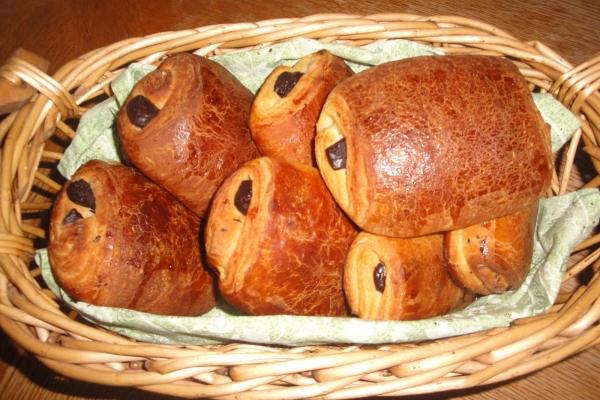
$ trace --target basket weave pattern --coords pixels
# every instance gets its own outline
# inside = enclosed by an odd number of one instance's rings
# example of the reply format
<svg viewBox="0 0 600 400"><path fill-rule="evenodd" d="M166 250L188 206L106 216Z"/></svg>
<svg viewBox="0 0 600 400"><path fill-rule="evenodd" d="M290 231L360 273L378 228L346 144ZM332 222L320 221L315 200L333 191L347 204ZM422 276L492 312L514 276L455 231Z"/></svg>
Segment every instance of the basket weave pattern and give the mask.
<svg viewBox="0 0 600 400"><path fill-rule="evenodd" d="M78 321L73 313L65 314L50 291L40 284L38 268L31 263L35 242L43 241L45 233L37 217L51 208L53 195L62 185L48 177L48 170L62 155L47 144L59 137L63 142L76 134L65 121L83 115L87 101L105 93L110 95L110 83L129 62L158 63L167 55L187 51L208 55L252 49L299 36L357 46L380 40L403 38L439 47L448 54L483 54L509 58L518 66L533 90L548 91L580 117L582 127L563 151L548 196L566 193L580 188L600 186L600 55L575 68L539 41L523 43L506 32L484 23L453 16L424 17L404 14L381 14L368 16L340 15L316 15L304 18L209 26L124 40L89 53L64 65L51 77L20 59L10 59L0 69L0 75L16 83L26 81L39 92L30 102L0 122L1 163L0 194L0 327L13 339L50 368L65 376L100 384L137 387L149 391L184 397L211 397L259 399L322 397L331 399L383 395L406 395L466 388L510 379L539 369L600 343L600 249L593 250L600 236L589 237L576 248L556 304L544 315L515 321L512 326L450 339L414 344L373 347L359 346L318 346L291 348L237 344L214 346L172 346L138 343ZM589 266L595 272L589 283L577 286L572 279ZM595 170L583 180L575 160L587 158Z"/></svg>

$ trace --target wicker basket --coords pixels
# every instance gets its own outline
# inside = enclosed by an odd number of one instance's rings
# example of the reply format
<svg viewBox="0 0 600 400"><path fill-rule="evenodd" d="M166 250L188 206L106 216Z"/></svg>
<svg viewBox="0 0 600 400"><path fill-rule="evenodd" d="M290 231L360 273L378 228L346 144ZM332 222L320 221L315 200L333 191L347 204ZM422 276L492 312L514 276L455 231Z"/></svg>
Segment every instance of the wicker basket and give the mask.
<svg viewBox="0 0 600 400"><path fill-rule="evenodd" d="M574 67L539 41L524 43L494 26L460 17L440 16L429 17L401 14L383 14L363 17L347 15L317 15L304 18L209 26L191 30L161 33L142 38L128 39L89 53L64 65L51 78L20 59L10 59L0 70L1 75L16 82L23 79L41 93L0 123L1 160L0 201L0 327L13 339L51 369L66 376L100 384L137 387L149 391L184 397L225 397L266 399L315 397L348 398L378 395L404 395L447 391L507 380L545 367L600 342L600 308L599 249L592 251L600 236L591 237L576 248L556 304L545 315L516 321L512 326L456 338L416 344L376 347L344 346L320 346L289 348L236 344L216 346L172 346L137 343L79 321L73 313L65 314L52 294L39 283L39 269L31 263L35 244L43 241L45 231L39 217L51 207L53 195L61 186L47 175L62 154L50 146L59 139L72 138L75 133L65 121L85 113L84 103L110 90L108 85L124 66L134 60L156 64L166 55L189 50L204 55L255 48L299 36L354 45L395 38L409 39L439 47L447 53L483 54L506 57L518 66L534 90L548 91L580 117L582 126L564 150L549 195L557 195L584 187L600 187L600 92L600 56ZM573 278L585 269L593 269L593 277L586 285L578 285ZM578 162L581 158L592 165L593 174L581 174Z"/></svg>

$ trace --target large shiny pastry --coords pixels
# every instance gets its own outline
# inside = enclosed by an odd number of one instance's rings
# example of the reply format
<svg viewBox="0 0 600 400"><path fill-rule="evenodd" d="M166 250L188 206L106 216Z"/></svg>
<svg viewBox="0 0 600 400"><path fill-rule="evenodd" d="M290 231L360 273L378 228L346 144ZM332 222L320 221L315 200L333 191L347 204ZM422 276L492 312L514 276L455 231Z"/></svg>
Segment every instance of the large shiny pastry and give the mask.
<svg viewBox="0 0 600 400"><path fill-rule="evenodd" d="M173 315L199 315L211 309L215 303L212 277L202 265L199 242L199 218L168 193L131 167L91 160L78 170L59 193L52 212L49 243L49 255L53 273L60 286L74 299L101 306L127 308L151 313Z"/></svg>
<svg viewBox="0 0 600 400"><path fill-rule="evenodd" d="M386 63L357 74L343 81L330 93L318 122L315 147L317 163L327 185L338 202L355 223L367 231L387 236L410 237L462 228L487 220L510 214L536 201L547 189L550 183L552 166L549 132L534 104L524 79L512 63L497 57L473 56L427 56Z"/></svg>
<svg viewBox="0 0 600 400"><path fill-rule="evenodd" d="M351 69L339 58L323 50L308 55L299 60L293 67L279 66L272 71L255 97L250 114L250 125L253 139L263 155L288 161L314 165L314 139L317 120L327 96L338 83L352 74Z"/></svg>
<svg viewBox="0 0 600 400"><path fill-rule="evenodd" d="M252 141L248 124L252 95L236 78L220 65L205 58L186 53L167 58L158 68L138 82L122 107L118 117L118 129L125 154L131 163L158 184L176 197L199 216L204 214L213 195L223 179L245 162L257 156L257 151Z"/></svg>
<svg viewBox="0 0 600 400"><path fill-rule="evenodd" d="M480 295L499 293L518 288L528 274L531 263L538 206L537 202L511 215L487 221L462 229L452 231L445 233L445 248L448 270L453 278L462 286Z"/></svg>
<svg viewBox="0 0 600 400"><path fill-rule="evenodd" d="M350 249L346 262L344 276L344 288L348 303L353 313L363 319L388 320L416 320L441 315L463 306L473 299L473 295L455 284L446 270L443 249L443 233L413 238L392 238L362 232L357 236Z"/></svg>
<svg viewBox="0 0 600 400"><path fill-rule="evenodd" d="M356 234L355 228L336 205L315 168L301 164L291 164L271 158L263 157L247 163L226 180L215 196L207 222L205 239L208 262L218 271L220 292L227 301L242 311L256 315L279 314L333 316L347 315L342 288L342 276L346 253Z"/></svg>

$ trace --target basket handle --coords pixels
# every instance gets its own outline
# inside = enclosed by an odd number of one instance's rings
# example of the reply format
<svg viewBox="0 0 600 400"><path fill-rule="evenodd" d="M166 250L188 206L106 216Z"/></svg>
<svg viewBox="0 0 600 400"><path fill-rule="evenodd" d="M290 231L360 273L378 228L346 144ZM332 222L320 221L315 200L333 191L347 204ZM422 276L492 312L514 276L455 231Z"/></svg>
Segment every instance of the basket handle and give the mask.
<svg viewBox="0 0 600 400"><path fill-rule="evenodd" d="M64 119L74 115L78 115L79 109L73 97L63 85L37 66L25 57L22 56L24 51L21 48L21 54L17 55L13 54L0 68L0 81L3 81L8 87L8 98L4 106L9 110L17 110L35 94L38 92L50 100ZM41 66L47 68L49 63L44 59L29 52L26 53L34 57L33 60L43 60ZM23 89L26 90L25 94L21 93ZM0 100L0 105L4 104ZM33 90L33 94L29 91Z"/></svg>
<svg viewBox="0 0 600 400"><path fill-rule="evenodd" d="M49 65L49 61L38 55L22 48L19 48L11 54L11 56L3 67L0 68L1 73L0 78L0 115L8 114L21 108L36 92L36 88L25 82L11 71L7 66L14 60L18 60L22 63L26 63L44 73L48 71Z"/></svg>

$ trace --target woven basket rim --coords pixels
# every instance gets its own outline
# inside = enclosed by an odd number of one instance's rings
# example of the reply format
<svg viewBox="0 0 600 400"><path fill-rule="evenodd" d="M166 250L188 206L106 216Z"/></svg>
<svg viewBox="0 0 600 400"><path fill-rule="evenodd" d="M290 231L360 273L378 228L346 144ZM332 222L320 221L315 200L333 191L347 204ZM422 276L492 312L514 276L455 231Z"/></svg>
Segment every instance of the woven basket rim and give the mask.
<svg viewBox="0 0 600 400"><path fill-rule="evenodd" d="M258 48L298 36L353 45L399 38L430 44L449 54L483 54L506 57L517 65L533 89L549 92L581 118L582 128L564 149L563 162L554 177L550 195L565 193L582 187L600 187L600 148L600 55L575 67L539 41L521 42L511 34L486 23L457 16L423 16L408 14L377 14L366 16L339 14L322 14L298 18L285 18L246 23L212 25L124 40L92 51L65 64L51 77L21 59L9 59L0 69L0 76L15 82L25 81L39 92L35 98L0 122L1 159L0 205L0 328L48 367L68 377L106 385L133 386L150 391L184 397L297 398L320 396L339 398L380 395L410 395L466 388L502 381L532 372L600 343L600 308L599 249L575 260L565 278L571 278L592 264L595 268L593 280L571 292L563 292L547 314L517 321L510 327L414 345L364 346L315 346L286 348L238 343L207 346L171 346L137 343L74 319L62 312L52 294L37 283L39 268L29 266L36 238L44 238L45 231L27 218L28 213L49 210L52 196L62 186L49 176L39 162L57 162L62 154L44 147L53 135L70 138L76 134L65 121L85 113L85 102L109 90L109 83L131 60L154 64L169 54L186 51L207 55ZM575 156L587 156L594 168L594 177L583 183L574 166ZM598 234L580 243L575 252L589 249L600 241Z"/></svg>

